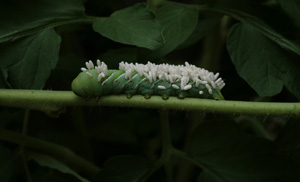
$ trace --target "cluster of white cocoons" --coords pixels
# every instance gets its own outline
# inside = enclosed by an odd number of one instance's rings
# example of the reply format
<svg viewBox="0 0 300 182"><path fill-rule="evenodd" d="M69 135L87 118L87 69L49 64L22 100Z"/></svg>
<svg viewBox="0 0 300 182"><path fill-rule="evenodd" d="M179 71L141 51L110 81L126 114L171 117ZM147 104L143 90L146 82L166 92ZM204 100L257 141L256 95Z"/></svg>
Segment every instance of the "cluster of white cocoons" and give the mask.
<svg viewBox="0 0 300 182"><path fill-rule="evenodd" d="M187 90L192 89L192 82L194 82L196 87L197 87L201 84L205 85L211 95L212 93L212 89L218 87L220 91L225 85L224 81L219 77L219 73L215 74L206 70L202 68L199 68L193 65L191 65L187 62L185 62L185 65L179 65L161 64L157 65L150 62L144 65L144 64L121 62L119 65L119 69L125 71L125 78L131 78L133 72L137 72L140 76L144 76L148 79L150 83L154 82L157 80L166 79L168 82L173 83L180 81L180 88L177 84L172 84L172 87L176 89ZM159 89L167 89L163 86L158 86ZM203 91L200 91L199 94L203 94Z"/></svg>
<svg viewBox="0 0 300 182"><path fill-rule="evenodd" d="M143 75L151 83L155 82L155 81L164 79L171 83L173 88L175 89L188 90L194 86L191 84L195 83L195 87L197 87L201 84L205 85L209 93L212 94L212 89L218 87L220 91L225 85L224 81L219 77L219 73L214 74L213 72L210 72L202 68L199 68L186 62L185 61L185 65L181 65L161 64L157 65L153 63L149 62L145 64L121 62L119 65L119 70L125 71L125 79L131 79L135 71L142 77ZM82 71L86 71L86 74L91 77L94 76L86 70L96 69L98 81L100 83L102 78L108 75L107 69L107 65L99 60L97 60L97 66L94 66L93 61L86 62L86 68L81 68ZM159 89L166 89L165 86L158 86ZM172 83L178 83L180 80L180 87L177 85ZM198 93L203 95L203 90Z"/></svg>
<svg viewBox="0 0 300 182"><path fill-rule="evenodd" d="M95 66L92 61L86 62L85 65L86 63L86 68L82 67L81 69L83 72L86 71L86 74L91 77L93 77L92 73L91 73L86 70L91 70L95 69L98 75L97 74L97 78L98 82L101 82L102 78L106 77L107 75L108 77L108 69L107 65L103 62L101 62L98 58L97 63L97 65Z"/></svg>

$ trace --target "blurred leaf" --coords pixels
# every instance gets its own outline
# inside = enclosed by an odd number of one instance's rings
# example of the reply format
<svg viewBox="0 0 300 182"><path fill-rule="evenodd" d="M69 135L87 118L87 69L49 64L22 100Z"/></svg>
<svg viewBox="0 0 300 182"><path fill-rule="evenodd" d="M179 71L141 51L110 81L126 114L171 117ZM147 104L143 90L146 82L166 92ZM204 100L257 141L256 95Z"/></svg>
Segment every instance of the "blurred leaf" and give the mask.
<svg viewBox="0 0 300 182"><path fill-rule="evenodd" d="M63 173L57 170L39 166L40 165L36 163L34 164L30 163L30 173L33 182L80 182L80 180L74 176L73 176L69 174ZM17 182L21 181L20 180L20 179L16 181ZM24 172L24 169L23 170Z"/></svg>
<svg viewBox="0 0 300 182"><path fill-rule="evenodd" d="M254 27L239 23L232 28L228 37L227 48L238 73L260 96L272 96L279 93L284 86L296 96L300 99L300 74L299 69L300 65L295 61L296 57L293 57L275 45L268 39L253 28Z"/></svg>
<svg viewBox="0 0 300 182"><path fill-rule="evenodd" d="M200 176L199 174L199 178L198 176L197 182L221 182L223 181L219 179L213 175L210 174L206 172L203 172Z"/></svg>
<svg viewBox="0 0 300 182"><path fill-rule="evenodd" d="M148 171L149 167L148 163L146 162L144 158L138 156L134 156L129 155L125 156L118 156L107 160L104 164L104 169L99 172L93 181L94 182L136 182L140 180L143 175Z"/></svg>
<svg viewBox="0 0 300 182"><path fill-rule="evenodd" d="M87 59L82 59L81 57L74 55L76 54L67 53L61 54L62 50L61 48L60 50L60 54L59 59L56 66L54 70L51 71L51 75L50 76L47 80L47 85L45 85L45 89L49 89L49 84L51 88L54 88L58 90L70 90L72 81L78 74L83 64L82 61ZM63 37L61 39L65 41Z"/></svg>
<svg viewBox="0 0 300 182"><path fill-rule="evenodd" d="M300 30L300 1L298 0L276 0L282 8L283 9L285 13L287 13L299 30Z"/></svg>
<svg viewBox="0 0 300 182"><path fill-rule="evenodd" d="M215 0L204 2L208 4L199 6L199 8L206 11L209 10L218 12L226 14L234 18L239 20L243 23L251 26L256 30L273 41L277 43L281 47L300 55L299 32L288 17L284 14L278 10L273 9L267 6L264 6L258 3L253 2L246 0Z"/></svg>
<svg viewBox="0 0 300 182"><path fill-rule="evenodd" d="M44 125L44 128L38 128L39 133L38 137L41 139L58 144L68 148L74 151L78 151L83 150L84 145L84 140L81 135L71 130L71 131L66 130L62 130L58 128L49 128L52 126L45 126L47 124L42 124ZM63 121L66 122L67 124L67 121Z"/></svg>
<svg viewBox="0 0 300 182"><path fill-rule="evenodd" d="M142 57L144 59L152 59L159 58L169 53L175 49L188 38L192 34L196 27L198 22L198 10L194 7L182 4L168 2L163 5L155 11L155 15L163 27L163 35L165 43L160 49L152 51L145 49L141 49L139 52L139 57Z"/></svg>
<svg viewBox="0 0 300 182"><path fill-rule="evenodd" d="M220 21L222 17L221 16L217 16L209 17L200 16L198 20L197 26L196 26L194 30L188 38L180 45L176 48L184 48L190 46L195 43L199 41L209 33Z"/></svg>
<svg viewBox="0 0 300 182"><path fill-rule="evenodd" d="M46 80L49 76L51 71L55 66L58 60L58 54L60 41L60 37L54 32L53 28L54 26L63 25L72 21L77 20L84 19L84 8L81 0L71 0L61 1L55 0L51 1L43 0L30 0L26 1L13 0L9 1L0 1L0 20L2 24L0 32L0 87L3 88L41 89L44 85Z"/></svg>
<svg viewBox="0 0 300 182"><path fill-rule="evenodd" d="M94 138L96 138L101 141L112 142L128 143L129 144L136 143L138 139L135 135L134 130L133 122L124 119L120 120L113 120L109 122L101 122L97 123L97 126L93 126L89 131L90 135ZM120 121L122 122L117 122Z"/></svg>
<svg viewBox="0 0 300 182"><path fill-rule="evenodd" d="M24 89L40 89L44 87L45 82L49 76L52 69L56 66L59 56L59 50L61 39L59 35L51 28L49 29L45 29L37 33L17 40L12 42L8 42L4 44L0 45L0 58L1 60L0 65L1 69L6 76L4 77L8 80L0 80L0 87L2 88L6 85L5 82L8 81L13 88Z"/></svg>
<svg viewBox="0 0 300 182"><path fill-rule="evenodd" d="M280 131L277 138L276 137L275 143L277 146L277 151L294 159L300 166L300 129L299 120L291 119L289 120L288 120L286 124Z"/></svg>
<svg viewBox="0 0 300 182"><path fill-rule="evenodd" d="M11 125L18 125L23 123L23 121L24 120L20 119L24 117L24 109L8 108L0 108L0 127L5 128Z"/></svg>
<svg viewBox="0 0 300 182"><path fill-rule="evenodd" d="M108 18L99 18L95 21L93 25L94 31L98 32L103 36L120 43L138 46L139 47L144 47L153 50L160 48L163 44L163 40L161 34L162 28L158 21L156 20L154 15L146 8L144 3L139 3L135 5L115 12Z"/></svg>
<svg viewBox="0 0 300 182"><path fill-rule="evenodd" d="M16 0L11 0L7 1L0 1L0 20L1 24L0 35L0 42L11 40L30 34L33 32L38 32L46 28L51 28L55 25L63 24L70 20L74 20L84 17L84 8L83 4L81 0L66 0L62 1L58 0L28 0L24 1Z"/></svg>
<svg viewBox="0 0 300 182"><path fill-rule="evenodd" d="M263 124L264 121L265 123L265 120L260 119L256 117L244 116L238 116L240 117L235 117L235 120L236 122L242 130L248 133L254 134L256 136L271 140L273 139L266 129Z"/></svg>
<svg viewBox="0 0 300 182"><path fill-rule="evenodd" d="M63 173L69 174L74 176L78 179L83 182L88 182L90 181L86 179L77 174L77 173L61 162L52 157L49 156L44 154L32 152L31 152L29 153L28 154L28 159L36 161L39 165L47 167L58 170L59 171Z"/></svg>
<svg viewBox="0 0 300 182"><path fill-rule="evenodd" d="M122 61L132 63L130 62L134 63L137 62L137 49L135 48L131 48L123 47L125 48L115 49L111 49L104 53L99 56L101 61L105 62L111 68L113 68L118 69L119 65L120 62Z"/></svg>
<svg viewBox="0 0 300 182"><path fill-rule="evenodd" d="M231 121L222 120L220 121L212 121L204 123L197 128L190 139L188 145L188 153L199 165L204 170L201 174L199 178L206 182L218 181L219 182L254 182L270 182L279 181L292 182L300 180L299 171L299 167L288 157L283 156L276 153L274 145L270 141L260 138L250 136L242 133L236 124Z"/></svg>
<svg viewBox="0 0 300 182"><path fill-rule="evenodd" d="M0 176L1 182L10 182L12 177L14 174L13 158L12 151L0 145Z"/></svg>

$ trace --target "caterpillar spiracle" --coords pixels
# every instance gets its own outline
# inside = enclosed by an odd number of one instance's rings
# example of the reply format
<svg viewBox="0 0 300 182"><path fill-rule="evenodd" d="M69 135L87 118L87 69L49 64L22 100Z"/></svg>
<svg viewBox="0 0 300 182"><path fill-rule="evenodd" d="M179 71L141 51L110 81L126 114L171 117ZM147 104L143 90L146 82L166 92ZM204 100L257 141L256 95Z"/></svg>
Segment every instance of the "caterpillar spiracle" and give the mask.
<svg viewBox="0 0 300 182"><path fill-rule="evenodd" d="M191 97L198 98L203 98L220 100L224 99L220 91L225 85L224 81L219 77L219 73L214 74L202 68L199 68L186 62L185 65L155 64L149 62L146 64L131 63L123 62L119 63L119 70L108 70L107 65L99 60L97 60L97 66L92 61L86 62L86 68L81 68L82 72L72 81L72 89L75 94L82 97L90 97L94 96L98 97L103 95L112 94L126 94L129 98L135 94L141 94L147 99L151 97L151 95L160 95L164 99L168 99L169 96L176 96L179 98Z"/></svg>

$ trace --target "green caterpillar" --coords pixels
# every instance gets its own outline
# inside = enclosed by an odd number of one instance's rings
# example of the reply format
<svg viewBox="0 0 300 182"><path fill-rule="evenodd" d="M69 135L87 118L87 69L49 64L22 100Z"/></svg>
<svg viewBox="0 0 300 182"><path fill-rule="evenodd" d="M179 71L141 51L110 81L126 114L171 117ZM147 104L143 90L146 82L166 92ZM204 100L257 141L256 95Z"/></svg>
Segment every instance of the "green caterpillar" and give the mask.
<svg viewBox="0 0 300 182"><path fill-rule="evenodd" d="M168 99L169 96L176 96L179 98L191 97L198 98L203 98L220 100L224 99L220 91L225 85L224 81L220 78L218 78L219 73L215 74L204 69L197 67L186 62L185 65L175 65L163 64L157 65L150 62L146 64L132 64L121 62L119 65L119 70L108 70L107 65L99 60L97 60L97 65L95 66L92 61L86 62L86 68L81 68L82 72L72 81L72 89L75 94L82 97L90 97L94 96L98 97L102 95L113 94L126 94L129 98L135 94L141 94L147 99L151 97L151 95L160 95L164 99Z"/></svg>

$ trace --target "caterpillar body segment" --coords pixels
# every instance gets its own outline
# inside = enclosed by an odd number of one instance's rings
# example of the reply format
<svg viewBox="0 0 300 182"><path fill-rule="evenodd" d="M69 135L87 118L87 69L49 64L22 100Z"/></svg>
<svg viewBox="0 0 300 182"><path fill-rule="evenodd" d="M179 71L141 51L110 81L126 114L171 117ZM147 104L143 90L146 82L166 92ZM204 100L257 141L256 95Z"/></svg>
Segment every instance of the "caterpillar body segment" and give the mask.
<svg viewBox="0 0 300 182"><path fill-rule="evenodd" d="M189 64L176 66L167 64L157 65L149 62L145 65L136 63L136 64L120 62L120 70L108 70L106 64L98 60L96 66L90 61L86 63L86 68L81 68L82 72L72 81L72 89L75 94L82 97L93 97L91 96L99 97L103 95L114 94L126 94L130 97L136 94L140 94L145 96L145 98L149 98L153 95L160 95L163 99L167 99L170 96L176 96L179 98L191 97L198 98L203 98L220 100L224 99L220 91L225 85L222 79L218 78L219 74L216 74Z"/></svg>

